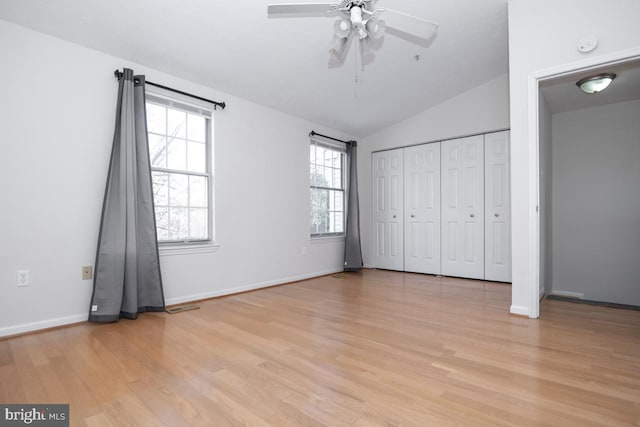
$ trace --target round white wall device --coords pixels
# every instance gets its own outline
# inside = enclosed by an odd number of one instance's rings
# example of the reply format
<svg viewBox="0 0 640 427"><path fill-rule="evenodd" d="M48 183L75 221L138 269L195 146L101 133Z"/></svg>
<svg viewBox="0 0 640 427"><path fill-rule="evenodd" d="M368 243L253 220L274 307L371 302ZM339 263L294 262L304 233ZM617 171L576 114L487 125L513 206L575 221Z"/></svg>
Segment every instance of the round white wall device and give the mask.
<svg viewBox="0 0 640 427"><path fill-rule="evenodd" d="M578 42L577 47L578 51L583 53L587 53L591 52L596 49L598 44L598 40L595 36L591 35L587 36L581 38Z"/></svg>

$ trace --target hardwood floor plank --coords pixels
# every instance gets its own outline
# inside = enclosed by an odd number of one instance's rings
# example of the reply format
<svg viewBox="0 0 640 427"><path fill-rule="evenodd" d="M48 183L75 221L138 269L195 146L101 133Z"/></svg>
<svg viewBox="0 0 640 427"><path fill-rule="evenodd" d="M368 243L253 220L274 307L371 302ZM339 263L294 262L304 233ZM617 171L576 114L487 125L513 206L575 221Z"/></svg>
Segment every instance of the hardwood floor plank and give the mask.
<svg viewBox="0 0 640 427"><path fill-rule="evenodd" d="M115 324L82 324L0 341L0 401L4 403L70 403L72 425L101 426L131 425L200 426L432 426L640 426L640 312L543 300L539 321L508 315L512 289L506 284L367 269L361 273L343 273L197 303L202 308L177 314L147 313L135 321L123 320Z"/></svg>
<svg viewBox="0 0 640 427"><path fill-rule="evenodd" d="M0 341L0 367L6 366L14 364L12 352L8 340Z"/></svg>

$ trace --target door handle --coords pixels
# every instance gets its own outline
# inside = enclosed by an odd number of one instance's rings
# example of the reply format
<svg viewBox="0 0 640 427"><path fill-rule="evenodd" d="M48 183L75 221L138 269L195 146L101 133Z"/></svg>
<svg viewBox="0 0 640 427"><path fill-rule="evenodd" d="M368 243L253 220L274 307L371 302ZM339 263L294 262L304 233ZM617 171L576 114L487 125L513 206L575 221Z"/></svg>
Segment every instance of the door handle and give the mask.
<svg viewBox="0 0 640 427"><path fill-rule="evenodd" d="M473 214L470 214L470 217L473 218L475 217L475 214L471 213Z"/></svg>
<svg viewBox="0 0 640 427"><path fill-rule="evenodd" d="M396 217L396 215L394 215L391 217L395 219Z"/></svg>
<svg viewBox="0 0 640 427"><path fill-rule="evenodd" d="M411 214L410 217L413 218L416 216L413 214Z"/></svg>
<svg viewBox="0 0 640 427"><path fill-rule="evenodd" d="M500 216L498 215L500 214L496 213L493 215L497 218Z"/></svg>

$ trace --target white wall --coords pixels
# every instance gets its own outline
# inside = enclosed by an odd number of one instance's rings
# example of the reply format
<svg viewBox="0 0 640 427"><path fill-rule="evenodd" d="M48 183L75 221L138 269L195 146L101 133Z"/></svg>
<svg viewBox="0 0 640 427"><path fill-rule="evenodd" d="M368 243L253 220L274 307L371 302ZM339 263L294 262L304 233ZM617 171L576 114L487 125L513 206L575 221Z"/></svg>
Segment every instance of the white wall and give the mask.
<svg viewBox="0 0 640 427"><path fill-rule="evenodd" d="M531 73L600 55L640 46L640 27L637 20L640 15L640 2L636 0L614 0L603 3L597 0L509 0L510 106L511 138L512 142L511 159L513 257L512 313L535 316L531 291L539 289L530 260L538 255L531 252L531 241L536 238L530 227L536 217L535 207L529 203L537 184L536 174L530 169L531 157L535 152L529 150L528 78ZM599 47L592 53L585 55L578 52L576 46L580 37L593 34L599 38Z"/></svg>
<svg viewBox="0 0 640 427"><path fill-rule="evenodd" d="M551 213L552 209L552 190L551 188L553 176L552 171L552 118L550 110L544 98L541 97L539 107L539 156L540 192L540 274L539 295L550 294L552 289L552 247L551 243L552 229Z"/></svg>
<svg viewBox="0 0 640 427"><path fill-rule="evenodd" d="M509 96L507 74L495 79L446 101L432 108L365 138L358 144L358 172L363 256L365 264L371 266L373 257L371 203L371 153L376 151L430 142L505 129L509 128Z"/></svg>
<svg viewBox="0 0 640 427"><path fill-rule="evenodd" d="M640 263L638 259L640 246L640 100L636 100L553 115L553 290L583 294L585 299L636 305L640 305Z"/></svg>
<svg viewBox="0 0 640 427"><path fill-rule="evenodd" d="M2 147L0 160L0 336L87 319L92 282L80 280L82 265L92 265L94 261L103 194L113 134L117 85L113 70L128 67L154 81L207 97L227 101L228 108L214 116L216 237L218 252L190 255L162 256L161 265L167 302L172 303L222 294L341 270L343 246L340 241L309 244L308 134L311 129L340 138L352 139L347 135L122 59L107 55L5 22L0 20L0 50L2 54L0 112ZM16 270L27 269L31 272L31 287L16 288ZM308 256L301 256L302 246L308 247Z"/></svg>

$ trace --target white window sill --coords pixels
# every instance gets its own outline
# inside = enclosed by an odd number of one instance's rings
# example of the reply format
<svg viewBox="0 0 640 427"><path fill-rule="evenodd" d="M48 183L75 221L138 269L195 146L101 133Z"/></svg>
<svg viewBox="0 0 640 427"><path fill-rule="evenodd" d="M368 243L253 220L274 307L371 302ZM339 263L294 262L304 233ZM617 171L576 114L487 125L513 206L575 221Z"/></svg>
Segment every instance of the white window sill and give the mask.
<svg viewBox="0 0 640 427"><path fill-rule="evenodd" d="M337 243L340 243L345 241L345 236L323 236L313 237L313 235L310 239L310 243L313 244Z"/></svg>
<svg viewBox="0 0 640 427"><path fill-rule="evenodd" d="M213 253L217 252L220 246L212 243L207 243L205 244L177 244L173 245L169 244L163 245L159 245L159 253L160 257L165 256L188 255L194 254Z"/></svg>

